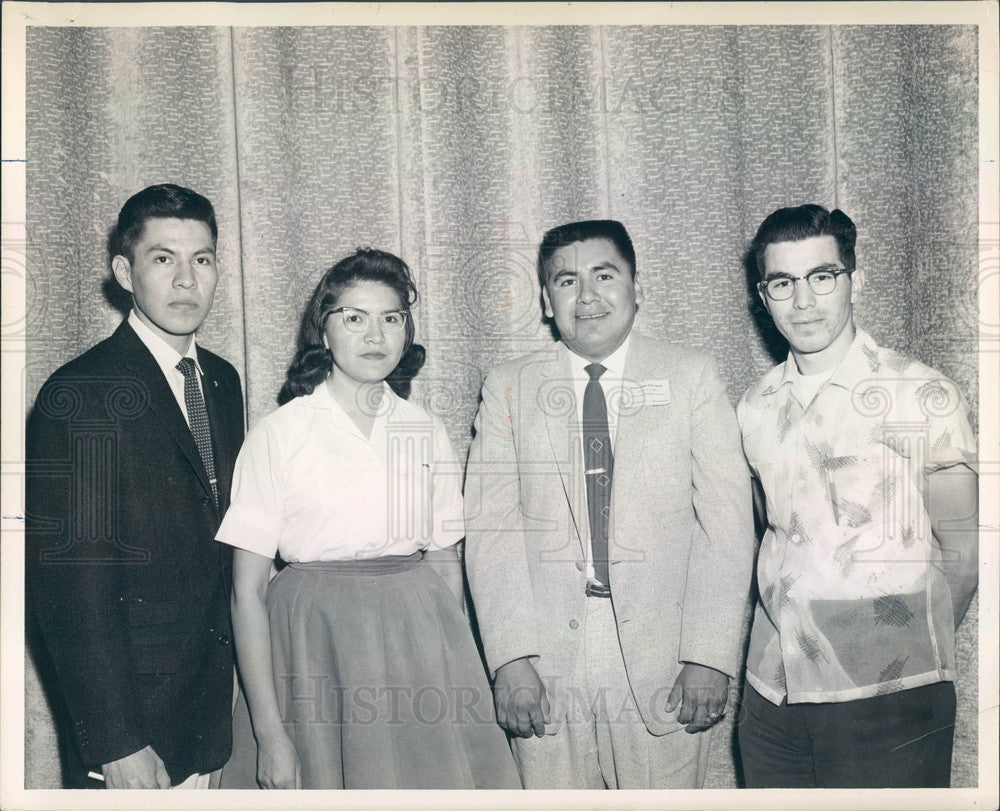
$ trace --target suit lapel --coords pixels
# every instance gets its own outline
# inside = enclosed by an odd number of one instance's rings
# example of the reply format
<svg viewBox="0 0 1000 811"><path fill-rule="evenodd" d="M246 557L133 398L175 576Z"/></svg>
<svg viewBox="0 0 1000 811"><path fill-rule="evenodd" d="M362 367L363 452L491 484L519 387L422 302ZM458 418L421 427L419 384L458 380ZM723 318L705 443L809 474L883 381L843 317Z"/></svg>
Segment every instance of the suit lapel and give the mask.
<svg viewBox="0 0 1000 811"><path fill-rule="evenodd" d="M126 321L118 329L115 334L118 339L118 347L125 365L147 387L151 409L160 421L167 432L178 444L207 495L211 496L211 488L192 434L162 371L151 354Z"/></svg>
<svg viewBox="0 0 1000 811"><path fill-rule="evenodd" d="M220 517L228 504L232 474L232 463L239 449L232 447L230 440L233 434L232 426L227 423L227 418L231 420L232 416L226 413L226 399L228 395L224 388L224 384L213 374L212 364L208 361L202 348L198 347L199 361L205 373L202 382L213 445L219 502Z"/></svg>
<svg viewBox="0 0 1000 811"><path fill-rule="evenodd" d="M629 486L627 478L630 472L638 471L642 462L643 452L649 437L644 425L649 416L649 409L642 406L630 407L636 401L638 386L645 381L648 375L648 365L641 335L633 332L625 362L623 381L625 386L630 390L622 392L618 414L616 434L614 446L615 466L615 479L613 487L613 496Z"/></svg>
<svg viewBox="0 0 1000 811"><path fill-rule="evenodd" d="M552 351L551 359L539 366L540 379L535 389L544 419L546 432L551 448L551 457L555 462L576 532L582 555L590 542L590 533L587 507L577 403L570 365L565 355L566 350L561 347Z"/></svg>
<svg viewBox="0 0 1000 811"><path fill-rule="evenodd" d="M630 522L635 516L635 502L644 498L638 494L646 494L645 471L647 466L670 463L662 455L661 438L673 430L673 409L670 404L669 381L666 377L655 344L651 346L643 336L633 331L624 369L624 384L632 390L623 392L619 410L615 449L615 471L611 509L612 535L619 547L632 533ZM623 551L618 547L617 553L620 557Z"/></svg>

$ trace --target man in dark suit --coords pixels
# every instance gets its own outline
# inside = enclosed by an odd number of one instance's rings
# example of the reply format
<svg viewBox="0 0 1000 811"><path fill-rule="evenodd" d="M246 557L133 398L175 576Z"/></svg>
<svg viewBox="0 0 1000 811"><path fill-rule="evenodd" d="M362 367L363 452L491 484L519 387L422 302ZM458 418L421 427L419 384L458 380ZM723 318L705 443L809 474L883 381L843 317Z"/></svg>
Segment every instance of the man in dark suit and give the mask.
<svg viewBox="0 0 1000 811"><path fill-rule="evenodd" d="M244 433L243 403L239 376L228 362L195 344L194 336L211 309L217 281L215 215L210 201L187 188L166 184L148 187L128 200L120 212L111 253L114 277L132 297L132 311L114 334L56 371L41 389L27 427L26 589L62 691L83 763L99 765L108 788L207 787L230 754L233 666L229 611L230 561L226 548L213 540L229 497L232 467Z"/></svg>

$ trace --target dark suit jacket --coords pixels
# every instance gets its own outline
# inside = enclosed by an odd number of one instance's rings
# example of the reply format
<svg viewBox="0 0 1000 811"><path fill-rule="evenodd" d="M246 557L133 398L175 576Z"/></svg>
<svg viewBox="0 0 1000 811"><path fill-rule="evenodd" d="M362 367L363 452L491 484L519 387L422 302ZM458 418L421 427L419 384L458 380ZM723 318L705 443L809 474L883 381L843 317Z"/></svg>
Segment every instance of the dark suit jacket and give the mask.
<svg viewBox="0 0 1000 811"><path fill-rule="evenodd" d="M164 761L173 783L223 766L230 753L233 655L229 611L231 560L229 549L213 540L230 494L232 468L244 434L243 403L239 377L230 363L199 347L202 382L213 439L220 505L216 506L193 437L157 363L126 321L113 335L55 372L41 389L27 426L26 585L29 608L34 610L63 693L84 764L108 763L150 745Z"/></svg>

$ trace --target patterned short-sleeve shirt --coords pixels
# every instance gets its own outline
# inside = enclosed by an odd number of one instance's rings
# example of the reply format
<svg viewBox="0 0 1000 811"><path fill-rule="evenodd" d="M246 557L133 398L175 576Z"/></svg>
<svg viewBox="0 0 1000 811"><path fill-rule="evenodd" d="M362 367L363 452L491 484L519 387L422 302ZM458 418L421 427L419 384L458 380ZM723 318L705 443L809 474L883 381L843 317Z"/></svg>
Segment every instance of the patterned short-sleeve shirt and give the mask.
<svg viewBox="0 0 1000 811"><path fill-rule="evenodd" d="M975 465L977 453L965 400L951 381L917 361L876 345L870 335L859 329L849 351L809 403L800 402L791 355L743 395L737 409L747 459L765 492L768 526L760 548L757 573L760 599L755 609L746 674L753 688L773 702L833 702L865 698L955 678L953 613L950 590L940 568L941 552L933 537L926 504L928 473L957 464Z"/></svg>

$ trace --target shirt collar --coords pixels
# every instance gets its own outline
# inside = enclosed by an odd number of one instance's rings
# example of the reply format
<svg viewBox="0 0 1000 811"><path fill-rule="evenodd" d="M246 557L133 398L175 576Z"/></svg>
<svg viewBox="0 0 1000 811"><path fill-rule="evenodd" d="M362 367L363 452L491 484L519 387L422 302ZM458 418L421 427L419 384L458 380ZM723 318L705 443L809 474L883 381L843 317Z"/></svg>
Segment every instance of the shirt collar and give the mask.
<svg viewBox="0 0 1000 811"><path fill-rule="evenodd" d="M879 348L869 334L860 328L856 327L853 341L845 354L834 369L828 382L852 391L858 383L871 377L877 369L877 364L874 360ZM785 361L780 367L776 367L768 376L772 378L761 392L764 395L774 394L785 385L793 383L796 379L797 369L793 355L790 351Z"/></svg>
<svg viewBox="0 0 1000 811"><path fill-rule="evenodd" d="M879 350L878 346L869 334L860 328L856 328L856 332L853 342L830 378L830 383L851 390L864 380L869 380L878 369L877 357Z"/></svg>
<svg viewBox="0 0 1000 811"><path fill-rule="evenodd" d="M298 398L297 401L303 406L320 410L327 410L350 421L346 413L330 392L325 380L316 386L312 393ZM383 396L375 418L383 417L388 418L398 410L397 405L399 399L388 384L383 381Z"/></svg>
<svg viewBox="0 0 1000 811"><path fill-rule="evenodd" d="M616 379L620 380L624 378L625 363L631 338L631 332L626 337L621 346L600 363L607 369L606 375L610 379ZM573 378L590 378L584 367L593 362L578 355L562 343L568 356Z"/></svg>
<svg viewBox="0 0 1000 811"><path fill-rule="evenodd" d="M166 376L171 370L175 370L179 361L185 356L193 359L199 374L203 376L203 371L198 360L196 340L191 336L187 350L183 355L178 352L144 323L133 308L128 315L128 322L130 326L152 355Z"/></svg>

